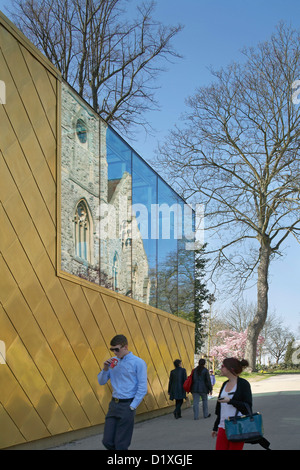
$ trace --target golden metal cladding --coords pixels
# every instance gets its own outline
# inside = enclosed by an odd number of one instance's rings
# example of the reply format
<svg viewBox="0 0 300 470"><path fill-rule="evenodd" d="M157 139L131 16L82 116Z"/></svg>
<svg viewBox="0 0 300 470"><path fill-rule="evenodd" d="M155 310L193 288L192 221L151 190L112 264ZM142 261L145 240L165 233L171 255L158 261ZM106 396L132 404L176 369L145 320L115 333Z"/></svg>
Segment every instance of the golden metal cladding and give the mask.
<svg viewBox="0 0 300 470"><path fill-rule="evenodd" d="M109 353L109 340L119 332L128 336L131 350L145 360L148 366L148 393L137 412L142 413L171 405L167 393L168 378L175 357L181 357L188 371L192 365L194 342L194 325L163 312L89 283L76 277L60 272L56 261L60 259L60 232L59 228L60 210L60 74L0 11L0 79L6 83L6 105L0 105L1 132L0 145L0 169L1 175L0 198L0 339L6 346L6 363L0 365L0 449L103 423L111 394L110 386L98 387L97 375Z"/></svg>

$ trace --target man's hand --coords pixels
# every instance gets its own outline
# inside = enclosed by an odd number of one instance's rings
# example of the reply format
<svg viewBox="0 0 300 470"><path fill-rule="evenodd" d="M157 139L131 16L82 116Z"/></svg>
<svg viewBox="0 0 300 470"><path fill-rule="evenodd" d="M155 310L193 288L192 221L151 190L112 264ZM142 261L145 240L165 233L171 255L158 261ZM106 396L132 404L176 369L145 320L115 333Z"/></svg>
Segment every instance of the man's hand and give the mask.
<svg viewBox="0 0 300 470"><path fill-rule="evenodd" d="M104 367L102 368L106 371L108 371L109 368L111 364L113 358L111 358L109 359L104 362Z"/></svg>

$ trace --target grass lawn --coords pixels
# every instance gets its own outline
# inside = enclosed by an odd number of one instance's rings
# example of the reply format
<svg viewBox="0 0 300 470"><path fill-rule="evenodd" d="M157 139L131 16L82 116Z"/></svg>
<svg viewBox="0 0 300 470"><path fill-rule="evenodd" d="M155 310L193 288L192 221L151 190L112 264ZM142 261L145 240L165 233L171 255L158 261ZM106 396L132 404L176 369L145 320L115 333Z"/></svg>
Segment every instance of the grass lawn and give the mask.
<svg viewBox="0 0 300 470"><path fill-rule="evenodd" d="M240 376L244 378L250 382L255 382L263 380L267 378L281 374L295 374L299 373L300 375L300 370L295 369L297 370L281 370L269 372L252 372L254 373L248 372L243 372ZM227 379L225 376L216 375L216 383L214 386L213 390L213 394L214 396L219 393L220 389L222 385Z"/></svg>

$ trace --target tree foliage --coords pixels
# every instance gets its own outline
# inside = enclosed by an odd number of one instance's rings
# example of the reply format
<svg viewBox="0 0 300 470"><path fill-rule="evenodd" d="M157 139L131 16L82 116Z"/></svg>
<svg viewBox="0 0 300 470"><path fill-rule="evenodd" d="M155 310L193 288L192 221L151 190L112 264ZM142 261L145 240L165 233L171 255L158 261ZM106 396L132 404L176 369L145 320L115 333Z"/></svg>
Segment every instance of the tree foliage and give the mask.
<svg viewBox="0 0 300 470"><path fill-rule="evenodd" d="M200 353L204 343L207 332L207 319L209 311L207 307L208 303L215 298L208 290L205 278L206 273L205 266L208 261L205 255L206 244L199 249L194 252L188 252L184 249L169 253L161 263L157 275L157 292L159 300L159 308L187 320L195 323L195 352Z"/></svg>
<svg viewBox="0 0 300 470"><path fill-rule="evenodd" d="M198 354L201 352L204 342L206 336L207 316L209 312L205 305L212 303L214 300L214 296L209 291L205 280L206 270L205 268L208 261L205 255L205 250L207 246L206 244L200 249L195 251L195 304L194 317L193 321L195 322L195 353Z"/></svg>

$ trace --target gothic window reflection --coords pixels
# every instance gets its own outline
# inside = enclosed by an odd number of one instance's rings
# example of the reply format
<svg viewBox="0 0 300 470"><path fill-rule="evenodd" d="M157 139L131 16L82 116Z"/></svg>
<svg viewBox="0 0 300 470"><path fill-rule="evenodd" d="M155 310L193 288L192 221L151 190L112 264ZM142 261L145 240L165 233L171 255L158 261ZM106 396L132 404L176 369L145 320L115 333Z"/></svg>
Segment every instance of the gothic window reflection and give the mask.
<svg viewBox="0 0 300 470"><path fill-rule="evenodd" d="M119 258L118 253L115 253L113 261L112 277L113 281L113 289L116 291L118 291L118 284L119 266Z"/></svg>
<svg viewBox="0 0 300 470"><path fill-rule="evenodd" d="M82 144L86 144L87 140L87 128L85 123L82 119L78 119L76 123L76 133L79 140Z"/></svg>
<svg viewBox="0 0 300 470"><path fill-rule="evenodd" d="M77 205L75 212L74 222L75 236L75 256L87 262L91 263L91 222L86 202L82 199Z"/></svg>

